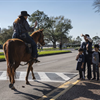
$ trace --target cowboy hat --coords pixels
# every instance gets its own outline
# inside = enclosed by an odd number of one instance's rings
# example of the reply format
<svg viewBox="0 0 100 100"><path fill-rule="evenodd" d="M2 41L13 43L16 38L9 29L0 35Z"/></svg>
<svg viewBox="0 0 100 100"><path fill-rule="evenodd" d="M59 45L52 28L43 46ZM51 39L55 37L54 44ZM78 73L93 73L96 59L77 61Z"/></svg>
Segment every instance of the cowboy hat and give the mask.
<svg viewBox="0 0 100 100"><path fill-rule="evenodd" d="M19 17L24 16L31 16L26 12L28 11L21 11L21 15L20 13Z"/></svg>

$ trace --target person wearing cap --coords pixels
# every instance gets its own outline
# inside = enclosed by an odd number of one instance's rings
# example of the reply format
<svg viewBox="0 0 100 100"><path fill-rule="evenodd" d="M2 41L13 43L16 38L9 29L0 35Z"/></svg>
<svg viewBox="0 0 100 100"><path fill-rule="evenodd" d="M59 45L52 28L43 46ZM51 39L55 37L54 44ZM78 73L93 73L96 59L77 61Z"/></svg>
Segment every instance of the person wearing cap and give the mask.
<svg viewBox="0 0 100 100"><path fill-rule="evenodd" d="M82 43L81 48L83 48L84 52L85 59L84 62L84 76L85 74L86 64L87 62L87 77L90 81L91 77L91 64L92 58L91 60L92 56L91 53L90 54L88 51L90 51L90 53L92 50L92 42L93 42L89 35L87 34L83 35L83 34L80 36L84 37L85 42ZM86 48L88 48L88 50L87 52L87 50Z"/></svg>
<svg viewBox="0 0 100 100"><path fill-rule="evenodd" d="M35 23L34 27L30 27L27 21L28 16L31 16L26 12L28 11L21 11L21 13L15 21L14 20L13 27L14 30L12 38L18 38L24 41L25 42L30 43L32 46L32 57L34 61L35 59L35 62L41 62L39 61L38 61L37 56L38 58L37 47L37 46L35 42L28 34L28 32L33 32L35 27L37 26L37 20Z"/></svg>

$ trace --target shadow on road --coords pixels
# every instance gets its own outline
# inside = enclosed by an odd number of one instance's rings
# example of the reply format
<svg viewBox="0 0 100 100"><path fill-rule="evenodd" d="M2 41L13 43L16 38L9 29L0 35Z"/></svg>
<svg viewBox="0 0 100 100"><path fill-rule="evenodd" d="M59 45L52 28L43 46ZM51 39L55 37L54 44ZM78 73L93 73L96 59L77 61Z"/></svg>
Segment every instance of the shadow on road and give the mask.
<svg viewBox="0 0 100 100"><path fill-rule="evenodd" d="M41 92L43 95L45 95L54 89L57 88L53 86L48 84L50 84L42 83L42 82L37 81L38 83L43 84L44 86L36 86L36 85L29 84L29 86L33 87L33 90L36 90L38 93ZM25 92L22 92L16 89L14 91L16 92L14 94L20 94L21 95L21 97L24 97L25 99L27 99L27 100L35 100L41 98L41 96L38 96L38 94L37 95L35 95L31 93L25 93ZM34 87L37 87L37 88L34 88ZM40 87L42 87L40 88ZM39 88L38 87L39 87Z"/></svg>
<svg viewBox="0 0 100 100"><path fill-rule="evenodd" d="M99 100L100 98L100 82L92 81L84 80L86 81L82 81L80 82L69 90L64 94L57 99L58 100L78 100L76 99L80 100L84 100L82 99L86 100L90 99L88 100Z"/></svg>

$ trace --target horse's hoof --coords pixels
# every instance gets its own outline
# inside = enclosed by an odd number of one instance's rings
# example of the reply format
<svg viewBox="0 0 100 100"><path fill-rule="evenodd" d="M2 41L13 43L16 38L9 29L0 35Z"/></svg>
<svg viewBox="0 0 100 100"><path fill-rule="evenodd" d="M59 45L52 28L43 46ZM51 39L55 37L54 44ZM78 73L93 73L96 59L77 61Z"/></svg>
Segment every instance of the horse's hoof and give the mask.
<svg viewBox="0 0 100 100"><path fill-rule="evenodd" d="M27 80L26 84L29 85L30 84Z"/></svg>
<svg viewBox="0 0 100 100"><path fill-rule="evenodd" d="M34 76L32 79L36 79Z"/></svg>
<svg viewBox="0 0 100 100"><path fill-rule="evenodd" d="M14 84L9 84L9 88L12 88L10 89L15 90Z"/></svg>
<svg viewBox="0 0 100 100"><path fill-rule="evenodd" d="M12 88L13 86L13 84L9 84L9 88Z"/></svg>

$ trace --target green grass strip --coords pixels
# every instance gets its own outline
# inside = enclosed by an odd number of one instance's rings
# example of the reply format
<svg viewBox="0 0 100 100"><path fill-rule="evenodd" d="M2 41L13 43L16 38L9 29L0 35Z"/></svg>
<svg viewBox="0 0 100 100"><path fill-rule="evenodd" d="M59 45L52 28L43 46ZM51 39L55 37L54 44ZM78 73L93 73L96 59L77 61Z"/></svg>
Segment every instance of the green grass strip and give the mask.
<svg viewBox="0 0 100 100"><path fill-rule="evenodd" d="M4 53L2 52L0 52L0 55L4 55Z"/></svg>
<svg viewBox="0 0 100 100"><path fill-rule="evenodd" d="M59 53L68 52L72 52L68 50L55 50L53 51L42 51L38 54L40 55L51 54Z"/></svg>
<svg viewBox="0 0 100 100"><path fill-rule="evenodd" d="M59 53L63 53L66 52L67 53L72 51L69 50L56 50L52 51L44 51L38 52L40 56L41 55L53 54L57 53L55 54ZM0 52L0 59L5 59L4 53Z"/></svg>
<svg viewBox="0 0 100 100"><path fill-rule="evenodd" d="M0 55L0 59L5 59L5 56L4 55Z"/></svg>

